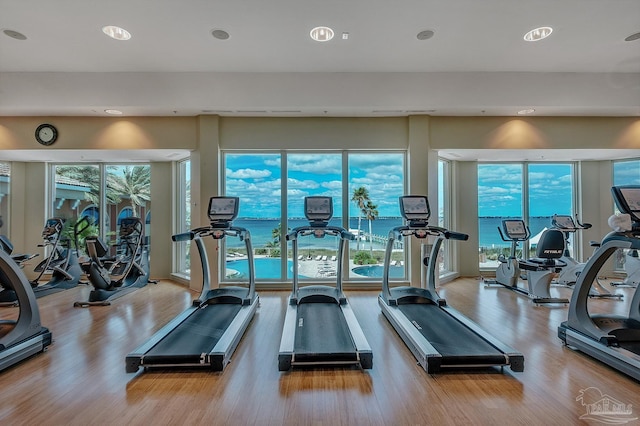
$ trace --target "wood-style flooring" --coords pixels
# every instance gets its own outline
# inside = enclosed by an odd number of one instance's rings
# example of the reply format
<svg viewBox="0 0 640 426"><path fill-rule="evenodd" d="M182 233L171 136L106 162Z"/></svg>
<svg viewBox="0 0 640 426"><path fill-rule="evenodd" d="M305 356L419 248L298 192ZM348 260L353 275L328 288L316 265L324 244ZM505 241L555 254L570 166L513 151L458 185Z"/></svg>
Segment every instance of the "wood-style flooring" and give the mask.
<svg viewBox="0 0 640 426"><path fill-rule="evenodd" d="M594 402L598 394L625 403L633 413L623 419L640 417L640 383L581 353L563 346L556 334L557 325L566 318L566 307L535 307L530 300L502 288L486 288L475 279L459 279L441 286L439 291L449 304L525 355L525 372L495 369L427 375L382 314L377 303L377 291L351 291L346 293L374 353L374 369L322 368L278 372L277 358L288 292L260 291L261 306L229 365L222 373L199 371L153 371L125 374L125 356L190 304L197 295L166 280L114 301L109 307L72 308L73 301L87 299L89 288L81 287L38 299L43 324L52 330L54 342L47 351L0 373L0 425L190 425L194 424L239 425L543 425L598 424L583 417L588 413L585 404ZM591 300L593 311L624 313L633 290L617 289L625 294L625 301ZM18 308L1 308L1 318L15 318ZM554 288L551 294L569 296L570 289Z"/></svg>

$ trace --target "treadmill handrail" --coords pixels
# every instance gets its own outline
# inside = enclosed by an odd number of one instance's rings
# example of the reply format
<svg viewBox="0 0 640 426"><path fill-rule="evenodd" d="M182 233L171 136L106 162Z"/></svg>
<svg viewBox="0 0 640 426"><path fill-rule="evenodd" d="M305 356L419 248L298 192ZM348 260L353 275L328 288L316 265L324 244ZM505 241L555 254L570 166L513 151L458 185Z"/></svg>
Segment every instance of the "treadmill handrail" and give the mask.
<svg viewBox="0 0 640 426"><path fill-rule="evenodd" d="M197 247L203 272L202 290L197 300L200 303L204 303L208 293L211 289L210 265L205 245L202 238L209 236L215 239L221 239L227 236L238 237L240 241L244 241L247 254L249 282L248 287L248 299L253 300L255 296L255 266L250 231L243 227L230 226L225 228L220 228L213 226L207 226L193 229L184 233L174 234L171 239L175 242L187 241L191 240L195 242Z"/></svg>
<svg viewBox="0 0 640 426"><path fill-rule="evenodd" d="M389 281L390 263L395 239L400 240L405 237L410 236L415 236L422 239L428 236L434 236L438 237L434 243L431 254L429 258L429 262L435 262L437 257L437 252L444 239L468 240L469 235L448 230L444 228L435 226L421 226L419 227L406 225L393 228L389 233L388 238L383 266L382 289L382 293L387 301L391 300L392 296L390 290ZM427 278L427 286L431 291L435 291L435 278L434 274L430 274Z"/></svg>
<svg viewBox="0 0 640 426"><path fill-rule="evenodd" d="M294 228L290 233L286 234L286 240L292 242L293 274L293 290L292 292L294 300L298 300L299 281L298 276L298 235L313 235L322 232L326 235L338 236L341 242L338 246L338 259L342 259L344 248L348 241L355 240L356 236L342 227L332 226L315 226L308 225ZM338 295L342 295L342 261L338 261L336 273L336 287Z"/></svg>

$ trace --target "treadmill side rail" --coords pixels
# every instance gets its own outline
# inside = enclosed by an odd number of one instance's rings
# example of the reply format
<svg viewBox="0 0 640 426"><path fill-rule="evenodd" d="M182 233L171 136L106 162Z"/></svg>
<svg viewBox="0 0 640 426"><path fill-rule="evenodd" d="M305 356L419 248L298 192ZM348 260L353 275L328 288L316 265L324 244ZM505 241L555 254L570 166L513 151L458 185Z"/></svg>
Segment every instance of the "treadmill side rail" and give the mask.
<svg viewBox="0 0 640 426"><path fill-rule="evenodd" d="M559 335L562 331L565 334L563 340L567 346L572 347L590 356L603 362L637 380L640 380L640 355L620 347L607 346L569 328L564 323L560 326Z"/></svg>
<svg viewBox="0 0 640 426"><path fill-rule="evenodd" d="M440 371L442 360L442 356L421 334L402 312L395 306L389 306L384 300L382 296L379 296L378 301L383 313L408 347L425 371L430 374Z"/></svg>
<svg viewBox="0 0 640 426"><path fill-rule="evenodd" d="M373 356L372 351L350 305L346 303L340 306L346 321L360 361L360 363L363 369L371 369L373 366Z"/></svg>
<svg viewBox="0 0 640 426"><path fill-rule="evenodd" d="M250 305L243 306L225 332L210 353L210 362L213 370L220 371L229 363L234 352L253 318L258 306L257 295L256 298Z"/></svg>

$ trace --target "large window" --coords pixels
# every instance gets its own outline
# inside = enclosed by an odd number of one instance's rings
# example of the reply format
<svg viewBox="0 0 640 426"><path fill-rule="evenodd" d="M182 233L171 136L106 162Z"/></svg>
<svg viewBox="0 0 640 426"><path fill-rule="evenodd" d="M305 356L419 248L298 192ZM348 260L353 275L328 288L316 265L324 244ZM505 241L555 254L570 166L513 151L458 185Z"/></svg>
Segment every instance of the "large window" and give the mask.
<svg viewBox="0 0 640 426"><path fill-rule="evenodd" d="M479 240L479 258L480 268L494 268L498 266L498 256L502 254L509 255L510 243L503 241L498 232L502 219L523 218L523 164L478 164L478 218Z"/></svg>
<svg viewBox="0 0 640 426"><path fill-rule="evenodd" d="M437 222L438 226L448 229L451 225L451 163L444 159L438 159L438 201ZM452 264L450 245L448 240L445 240L441 247L442 256L440 257L441 261L439 265L440 274L446 273L451 271L451 262Z"/></svg>
<svg viewBox="0 0 640 426"><path fill-rule="evenodd" d="M613 162L613 185L617 186L620 185L640 185L640 160L636 159L631 160L617 161ZM624 268L625 260L625 251L619 249L614 258L614 269L621 272ZM614 205L614 211L617 211Z"/></svg>
<svg viewBox="0 0 640 426"><path fill-rule="evenodd" d="M191 183L190 179L191 175L191 171L190 160L184 160L177 163L177 188L181 189L177 193L177 199L175 215L175 229L176 233L181 233L186 232L191 229ZM190 241L174 242L174 252L176 257L175 268L176 273L186 276L190 274L191 259L190 258Z"/></svg>
<svg viewBox="0 0 640 426"><path fill-rule="evenodd" d="M574 215L573 163L497 163L497 164L478 164L478 204L480 268L497 268L499 254L509 255L511 243L502 240L498 231L503 219L524 219L530 229L531 237L528 244L519 246L518 256L528 257L544 229L551 227L551 219L554 214Z"/></svg>
<svg viewBox="0 0 640 426"><path fill-rule="evenodd" d="M10 178L10 164L5 162L0 162L0 217L2 220L3 224L0 230L0 234L9 235L8 227L9 229L9 200Z"/></svg>
<svg viewBox="0 0 640 426"><path fill-rule="evenodd" d="M136 216L145 219L150 212L150 165L83 165L72 164L70 165L52 165L53 185L50 215L66 219L65 233L73 240L73 227L77 220L85 216L94 220L94 226L85 231L83 237L90 234L97 234L108 243L117 241L119 221L124 217Z"/></svg>
<svg viewBox="0 0 640 426"><path fill-rule="evenodd" d="M532 163L527 165L528 172L527 177L527 196L528 204L527 208L528 216L527 223L530 229L531 235L529 242L530 251L537 242L543 231L551 226L552 216L556 214L574 216L573 168L572 164L560 163L547 164L537 163ZM569 248L573 255L575 234L570 234Z"/></svg>
<svg viewBox="0 0 640 426"><path fill-rule="evenodd" d="M348 158L348 168L349 228L356 236L356 241L350 244L350 262L354 264L349 269L349 275L351 279L370 277L381 277L382 262L389 232L392 228L402 225L397 198L404 194L405 183L404 176L404 155L400 153L349 153ZM397 278L405 277L405 260L404 241L397 241L392 251L390 276Z"/></svg>
<svg viewBox="0 0 640 426"><path fill-rule="evenodd" d="M281 154L263 153L265 154L224 154L225 176L225 195L240 197L240 210L234 225L246 228L250 231L256 266L256 278L266 280L280 280L282 276L281 249L286 246L281 236L287 231L282 229L282 199ZM248 266L244 243L232 238L225 240L225 267L223 268L226 279L245 279L248 272Z"/></svg>
<svg viewBox="0 0 640 426"><path fill-rule="evenodd" d="M636 159L631 160L617 161L613 162L613 185L640 185L640 160Z"/></svg>
<svg viewBox="0 0 640 426"><path fill-rule="evenodd" d="M398 209L398 197L404 193L404 152L369 153L325 152L224 153L225 177L225 194L241 197L240 214L235 224L250 229L256 260L256 279L280 281L291 277L293 263L291 245L283 237L292 229L308 223L304 218L303 201L305 196L317 195L332 196L334 215L331 224L349 229L357 238L349 244L348 258L350 264L344 277L354 280L380 279L383 255L389 230L402 223ZM298 239L300 279L334 279L337 271L337 239L330 237L320 239L309 236ZM243 246L229 239L225 244L225 279L242 278L246 271L246 259ZM394 276L404 276L404 251L401 243L394 252Z"/></svg>

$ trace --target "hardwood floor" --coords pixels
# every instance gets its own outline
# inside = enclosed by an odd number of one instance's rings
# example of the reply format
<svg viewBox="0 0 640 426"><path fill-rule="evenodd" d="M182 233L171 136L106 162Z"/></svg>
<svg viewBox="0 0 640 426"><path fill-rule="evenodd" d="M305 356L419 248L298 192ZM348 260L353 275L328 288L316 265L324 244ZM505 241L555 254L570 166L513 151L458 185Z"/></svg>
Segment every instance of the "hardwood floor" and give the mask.
<svg viewBox="0 0 640 426"><path fill-rule="evenodd" d="M45 352L0 373L0 424L56 425L119 424L330 425L407 425L411 424L546 425L581 424L580 417L587 413L579 392L591 387L632 407L633 417L640 417L640 388L636 381L587 356L564 347L556 335L557 325L566 318L566 308L534 307L529 300L505 289L485 287L474 279L459 279L438 289L449 304L525 355L525 372L495 369L426 375L382 314L377 304L377 292L356 291L346 292L374 354L374 369L330 368L296 370L282 374L277 369L277 356L284 317L287 292L260 291L261 305L232 361L223 373L196 371L154 371L125 374L125 356L186 307L195 296L183 287L167 282L151 285L113 302L112 307L72 308L72 302L88 298L89 287L77 288L39 299L43 324L51 329L55 343ZM593 311L614 310L623 314L631 297L631 289L617 289L625 294L625 301L591 300ZM17 308L1 308L0 313L3 319L17 316ZM552 294L569 296L570 290L553 288Z"/></svg>

